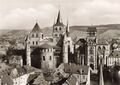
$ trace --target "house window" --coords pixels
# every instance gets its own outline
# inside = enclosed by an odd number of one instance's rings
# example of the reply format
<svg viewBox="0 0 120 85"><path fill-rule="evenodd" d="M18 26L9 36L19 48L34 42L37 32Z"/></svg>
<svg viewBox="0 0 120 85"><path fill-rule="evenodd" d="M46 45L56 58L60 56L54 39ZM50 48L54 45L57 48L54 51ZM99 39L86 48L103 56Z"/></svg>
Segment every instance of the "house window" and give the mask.
<svg viewBox="0 0 120 85"><path fill-rule="evenodd" d="M33 44L34 46L34 42L33 40Z"/></svg>
<svg viewBox="0 0 120 85"><path fill-rule="evenodd" d="M36 40L36 45L38 45L38 42Z"/></svg>
<svg viewBox="0 0 120 85"><path fill-rule="evenodd" d="M55 29L57 32L57 27Z"/></svg>
<svg viewBox="0 0 120 85"><path fill-rule="evenodd" d="M36 37L38 37L38 34L36 34Z"/></svg>
<svg viewBox="0 0 120 85"><path fill-rule="evenodd" d="M57 34L54 35L57 37Z"/></svg>
<svg viewBox="0 0 120 85"><path fill-rule="evenodd" d="M52 60L52 57L50 56L49 60Z"/></svg>
<svg viewBox="0 0 120 85"><path fill-rule="evenodd" d="M43 35L42 33L42 40L44 36Z"/></svg>
<svg viewBox="0 0 120 85"><path fill-rule="evenodd" d="M34 34L32 34L32 37L34 37Z"/></svg>
<svg viewBox="0 0 120 85"><path fill-rule="evenodd" d="M61 30L61 27L58 29Z"/></svg>
<svg viewBox="0 0 120 85"><path fill-rule="evenodd" d="M43 56L43 61L45 61L45 56Z"/></svg>

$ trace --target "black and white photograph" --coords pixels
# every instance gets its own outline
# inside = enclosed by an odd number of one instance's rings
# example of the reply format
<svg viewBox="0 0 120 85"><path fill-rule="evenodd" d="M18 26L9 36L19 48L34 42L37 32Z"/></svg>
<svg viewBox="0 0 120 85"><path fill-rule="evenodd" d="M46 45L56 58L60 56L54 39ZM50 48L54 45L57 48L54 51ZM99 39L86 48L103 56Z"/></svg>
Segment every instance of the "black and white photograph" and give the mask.
<svg viewBox="0 0 120 85"><path fill-rule="evenodd" d="M0 85L120 85L120 0L0 0Z"/></svg>

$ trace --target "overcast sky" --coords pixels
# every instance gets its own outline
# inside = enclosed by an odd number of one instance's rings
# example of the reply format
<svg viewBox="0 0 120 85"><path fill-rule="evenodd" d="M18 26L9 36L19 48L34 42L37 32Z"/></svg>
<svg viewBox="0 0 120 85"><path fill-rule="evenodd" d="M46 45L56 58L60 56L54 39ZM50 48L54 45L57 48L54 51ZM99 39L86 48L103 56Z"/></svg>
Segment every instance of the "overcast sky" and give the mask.
<svg viewBox="0 0 120 85"><path fill-rule="evenodd" d="M93 25L105 24L109 24L120 23L120 0L0 0L0 29L32 29L32 28L37 20L41 28L51 26L53 25L55 18L56 20L58 10L59 8L59 2L61 11L62 21L63 21L65 25L68 17L69 17L69 24L72 25L88 25L95 24Z"/></svg>

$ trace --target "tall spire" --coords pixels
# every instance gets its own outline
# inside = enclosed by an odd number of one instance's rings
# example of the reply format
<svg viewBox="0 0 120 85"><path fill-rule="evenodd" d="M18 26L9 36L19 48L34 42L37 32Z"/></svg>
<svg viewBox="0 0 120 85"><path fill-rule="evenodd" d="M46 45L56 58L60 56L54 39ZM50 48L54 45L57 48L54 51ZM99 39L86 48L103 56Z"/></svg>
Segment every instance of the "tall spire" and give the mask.
<svg viewBox="0 0 120 85"><path fill-rule="evenodd" d="M102 60L101 58L100 61L100 70L99 81L99 85L104 85L104 82L103 73Z"/></svg>
<svg viewBox="0 0 120 85"><path fill-rule="evenodd" d="M59 10L57 19L57 23L58 23L62 22L60 20L61 15L60 14L60 8Z"/></svg>
<svg viewBox="0 0 120 85"><path fill-rule="evenodd" d="M67 20L67 24L66 31L66 35L69 36L69 27L68 18Z"/></svg>

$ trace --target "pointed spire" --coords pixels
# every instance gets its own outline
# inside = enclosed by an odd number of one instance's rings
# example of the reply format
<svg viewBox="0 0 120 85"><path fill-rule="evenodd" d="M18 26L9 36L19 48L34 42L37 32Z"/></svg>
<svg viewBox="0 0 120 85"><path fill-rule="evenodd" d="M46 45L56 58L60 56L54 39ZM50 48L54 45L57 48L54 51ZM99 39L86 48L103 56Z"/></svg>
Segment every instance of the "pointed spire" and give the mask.
<svg viewBox="0 0 120 85"><path fill-rule="evenodd" d="M42 32L42 31L39 26L37 22L36 23L33 29L32 28L32 32Z"/></svg>
<svg viewBox="0 0 120 85"><path fill-rule="evenodd" d="M62 22L60 20L61 15L60 14L60 10L59 10L57 19L57 23L58 23Z"/></svg>
<svg viewBox="0 0 120 85"><path fill-rule="evenodd" d="M67 21L67 25L66 30L66 34L68 37L70 33L69 32L69 27L68 18Z"/></svg>
<svg viewBox="0 0 120 85"><path fill-rule="evenodd" d="M100 70L99 81L99 85L104 85L104 83L103 72L102 59L100 59Z"/></svg>

